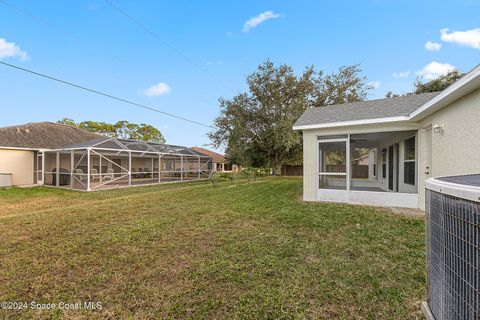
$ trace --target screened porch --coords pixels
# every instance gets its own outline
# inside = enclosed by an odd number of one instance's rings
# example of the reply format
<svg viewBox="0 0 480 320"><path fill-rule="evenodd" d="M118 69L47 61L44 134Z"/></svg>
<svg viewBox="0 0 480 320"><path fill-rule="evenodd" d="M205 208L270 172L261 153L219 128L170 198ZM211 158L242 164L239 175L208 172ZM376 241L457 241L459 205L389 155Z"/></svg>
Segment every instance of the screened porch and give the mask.
<svg viewBox="0 0 480 320"><path fill-rule="evenodd" d="M387 206L418 207L417 169L418 158L417 137L417 130L409 131L382 132L374 133L350 134L331 136L317 136L317 157L318 163L317 198L321 201L333 201L372 204Z"/></svg>
<svg viewBox="0 0 480 320"><path fill-rule="evenodd" d="M41 156L43 164L38 167L45 169L38 174L44 185L78 190L89 191L134 186L205 179L209 177L212 167L212 159L191 149L185 147L139 141L110 138L64 147L60 149L45 151Z"/></svg>

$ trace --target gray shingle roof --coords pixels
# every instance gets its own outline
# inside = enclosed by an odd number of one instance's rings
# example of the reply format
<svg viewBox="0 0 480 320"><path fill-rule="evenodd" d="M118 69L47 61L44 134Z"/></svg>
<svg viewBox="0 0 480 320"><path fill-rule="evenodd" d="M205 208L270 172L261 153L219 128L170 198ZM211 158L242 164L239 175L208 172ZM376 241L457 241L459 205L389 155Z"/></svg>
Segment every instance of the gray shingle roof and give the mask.
<svg viewBox="0 0 480 320"><path fill-rule="evenodd" d="M434 92L405 96L373 100L332 105L314 108L308 108L297 121L294 126L299 126L325 124L348 121L364 120L402 116L407 116L411 113L419 108L441 92Z"/></svg>
<svg viewBox="0 0 480 320"><path fill-rule="evenodd" d="M39 122L35 123L30 123L8 127L0 128L0 147L14 147L21 148L44 149L56 148L64 145L89 141L96 139L103 139L103 136L67 125L49 122Z"/></svg>

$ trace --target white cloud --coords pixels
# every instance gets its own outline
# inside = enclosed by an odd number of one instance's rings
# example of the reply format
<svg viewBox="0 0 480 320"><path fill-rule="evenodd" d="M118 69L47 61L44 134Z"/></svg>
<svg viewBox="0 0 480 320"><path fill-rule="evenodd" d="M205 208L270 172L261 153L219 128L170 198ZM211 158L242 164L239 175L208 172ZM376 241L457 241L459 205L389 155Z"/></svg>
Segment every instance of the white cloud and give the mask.
<svg viewBox="0 0 480 320"><path fill-rule="evenodd" d="M22 50L21 49L18 45L12 42L7 42L5 38L0 38L0 60L6 58L16 57L18 58L22 61L29 60L29 58L26 52Z"/></svg>
<svg viewBox="0 0 480 320"><path fill-rule="evenodd" d="M151 86L145 90L141 91L141 93L147 96L158 96L169 93L171 91L171 87L167 84L163 82L161 82L157 84Z"/></svg>
<svg viewBox="0 0 480 320"><path fill-rule="evenodd" d="M223 64L223 61L221 60L216 60L212 61L208 61L207 60L206 65L218 65Z"/></svg>
<svg viewBox="0 0 480 320"><path fill-rule="evenodd" d="M395 71L392 75L394 78L399 79L403 78L407 78L410 74L411 73L410 70L406 70L408 71L398 72L397 74Z"/></svg>
<svg viewBox="0 0 480 320"><path fill-rule="evenodd" d="M480 28L470 30L462 31L455 31L449 32L448 28L440 30L441 36L441 40L447 42L452 42L460 45L477 49L480 49Z"/></svg>
<svg viewBox="0 0 480 320"><path fill-rule="evenodd" d="M379 81L374 81L369 83L368 82L368 86L369 86L375 90L379 88L381 86L381 82Z"/></svg>
<svg viewBox="0 0 480 320"><path fill-rule="evenodd" d="M455 67L447 63L441 63L434 61L433 61L427 65L415 74L418 74L416 75L423 78L427 80L432 80L448 73L456 69Z"/></svg>
<svg viewBox="0 0 480 320"><path fill-rule="evenodd" d="M242 30L242 32L248 32L262 23L268 20L281 17L281 14L275 13L274 12L269 10L262 13L246 21Z"/></svg>
<svg viewBox="0 0 480 320"><path fill-rule="evenodd" d="M429 51L439 51L441 49L442 45L442 44L430 41L427 41L425 45L425 49Z"/></svg>

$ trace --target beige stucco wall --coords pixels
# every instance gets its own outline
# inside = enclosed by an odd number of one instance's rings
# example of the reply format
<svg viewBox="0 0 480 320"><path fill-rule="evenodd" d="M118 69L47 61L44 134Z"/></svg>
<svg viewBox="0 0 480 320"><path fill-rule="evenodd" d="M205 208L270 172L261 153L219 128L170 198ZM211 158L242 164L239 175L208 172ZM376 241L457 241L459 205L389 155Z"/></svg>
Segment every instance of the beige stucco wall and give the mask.
<svg viewBox="0 0 480 320"><path fill-rule="evenodd" d="M480 89L477 90L446 107L421 121L420 127L430 125L444 125L444 133L432 133L432 176L458 175L459 174L480 173Z"/></svg>
<svg viewBox="0 0 480 320"><path fill-rule="evenodd" d="M443 133L435 133L431 130L431 167L427 170L425 166L427 162L423 159L426 155L421 153L428 150L425 137L421 138L427 131L421 130L419 150L421 157L418 168L420 174L419 189L419 207L424 210L425 193L423 172L430 171L430 177L434 177L475 173L480 173L480 89L469 94L422 120L419 124L419 128L427 128L431 126L440 125L444 127Z"/></svg>
<svg viewBox="0 0 480 320"><path fill-rule="evenodd" d="M12 173L12 184L17 186L33 184L34 182L34 152L32 151L0 149L0 172L5 173Z"/></svg>

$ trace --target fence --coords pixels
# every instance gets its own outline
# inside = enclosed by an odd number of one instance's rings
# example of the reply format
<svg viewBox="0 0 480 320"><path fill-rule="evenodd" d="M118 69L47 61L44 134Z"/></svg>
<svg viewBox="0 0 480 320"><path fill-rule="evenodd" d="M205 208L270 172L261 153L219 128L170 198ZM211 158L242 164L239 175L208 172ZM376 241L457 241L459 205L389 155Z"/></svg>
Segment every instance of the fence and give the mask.
<svg viewBox="0 0 480 320"><path fill-rule="evenodd" d="M283 165L282 168L281 173L282 171L282 176L303 176L303 166L301 165Z"/></svg>
<svg viewBox="0 0 480 320"><path fill-rule="evenodd" d="M368 179L369 175L368 171L369 167L368 165L352 165L352 178L364 179ZM341 164L343 165L326 165L326 172L346 172L346 165Z"/></svg>

